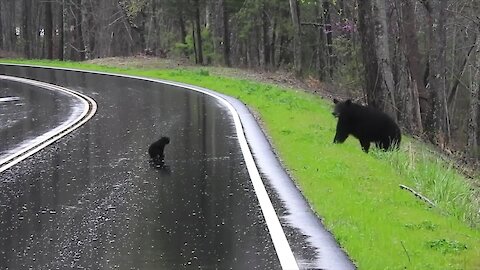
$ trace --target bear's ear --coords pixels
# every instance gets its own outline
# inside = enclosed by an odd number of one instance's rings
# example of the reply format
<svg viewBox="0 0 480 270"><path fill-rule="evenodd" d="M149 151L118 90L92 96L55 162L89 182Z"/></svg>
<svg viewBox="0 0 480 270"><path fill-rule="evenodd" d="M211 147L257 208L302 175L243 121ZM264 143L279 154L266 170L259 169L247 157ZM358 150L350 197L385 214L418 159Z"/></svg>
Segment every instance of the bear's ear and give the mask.
<svg viewBox="0 0 480 270"><path fill-rule="evenodd" d="M351 99L349 99L345 101L346 106L347 105L351 105L352 103Z"/></svg>
<svg viewBox="0 0 480 270"><path fill-rule="evenodd" d="M339 102L335 97L333 100L334 104L340 103Z"/></svg>

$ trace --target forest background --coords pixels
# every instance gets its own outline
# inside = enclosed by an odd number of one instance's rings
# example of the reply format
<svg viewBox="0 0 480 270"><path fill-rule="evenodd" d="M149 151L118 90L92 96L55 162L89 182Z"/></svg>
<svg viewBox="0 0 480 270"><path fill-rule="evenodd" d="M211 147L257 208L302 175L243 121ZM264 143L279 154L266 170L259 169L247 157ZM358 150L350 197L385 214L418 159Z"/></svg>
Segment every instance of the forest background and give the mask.
<svg viewBox="0 0 480 270"><path fill-rule="evenodd" d="M480 24L480 2L473 0L416 0L191 0L55 0L49 1L27 0L1 0L0 5L0 47L2 56L70 60L78 61L115 56L147 55L151 56L184 58L200 65L217 65L268 70L287 70L302 78L314 78L319 81L333 84L339 91L336 95L356 99L385 111L400 123L404 131L430 141L443 149L458 151L477 161L479 153Z"/></svg>

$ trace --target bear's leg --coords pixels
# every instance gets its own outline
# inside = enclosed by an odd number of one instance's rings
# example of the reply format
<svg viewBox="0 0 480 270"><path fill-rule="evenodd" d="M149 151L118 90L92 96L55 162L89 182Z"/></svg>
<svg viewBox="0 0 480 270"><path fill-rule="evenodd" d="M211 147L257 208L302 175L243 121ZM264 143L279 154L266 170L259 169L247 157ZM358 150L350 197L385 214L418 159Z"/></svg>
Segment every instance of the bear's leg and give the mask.
<svg viewBox="0 0 480 270"><path fill-rule="evenodd" d="M376 143L377 148L382 149L380 150L388 151L390 147L390 141L391 140L387 139L385 140L384 140L377 142Z"/></svg>
<svg viewBox="0 0 480 270"><path fill-rule="evenodd" d="M345 141L349 135L348 133L343 131L344 130L338 130L338 128L334 138L334 143L341 143L345 142Z"/></svg>
<svg viewBox="0 0 480 270"><path fill-rule="evenodd" d="M346 140L349 135L349 132L346 126L346 125L345 121L340 118L338 121L336 129L336 133L334 139L334 143L342 143Z"/></svg>
<svg viewBox="0 0 480 270"><path fill-rule="evenodd" d="M364 152L367 153L368 153L370 146L370 141L366 140L360 140L360 143Z"/></svg>
<svg viewBox="0 0 480 270"><path fill-rule="evenodd" d="M346 134L341 134L337 133L335 136L334 141L332 141L336 144L345 142L346 138L347 140L348 134L344 135Z"/></svg>

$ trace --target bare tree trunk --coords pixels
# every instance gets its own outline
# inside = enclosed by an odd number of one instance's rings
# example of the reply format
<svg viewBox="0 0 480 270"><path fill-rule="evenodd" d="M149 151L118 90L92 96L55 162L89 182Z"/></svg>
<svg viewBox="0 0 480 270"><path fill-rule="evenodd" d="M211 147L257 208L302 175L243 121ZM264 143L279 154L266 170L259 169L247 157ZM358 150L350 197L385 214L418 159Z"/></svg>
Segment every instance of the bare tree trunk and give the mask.
<svg viewBox="0 0 480 270"><path fill-rule="evenodd" d="M396 120L395 103L393 89L393 77L390 65L390 60L388 42L388 35L386 25L386 21L385 0L366 0L358 2L359 9L359 29L362 41L362 52L365 69L365 80L367 101L369 105L380 109L386 112ZM376 26L373 29L372 25Z"/></svg>
<svg viewBox="0 0 480 270"><path fill-rule="evenodd" d="M186 40L187 32L185 22L184 14L180 9L178 12L178 20L180 31L180 35L181 43L186 44Z"/></svg>
<svg viewBox="0 0 480 270"><path fill-rule="evenodd" d="M75 19L75 42L77 54L77 59L81 61L85 60L85 44L84 42L82 28L83 18L81 10L82 6L82 0L77 0L75 4L74 10L75 14L74 13Z"/></svg>
<svg viewBox="0 0 480 270"><path fill-rule="evenodd" d="M59 20L58 26L59 37L58 52L58 59L62 61L64 60L64 45L65 47L64 38L64 0L60 0L60 2L58 5L58 22Z"/></svg>
<svg viewBox="0 0 480 270"><path fill-rule="evenodd" d="M30 23L32 15L31 10L31 4L30 0L23 0L23 17L22 34L24 42L24 49L23 47L25 59L26 58L31 58L31 41L32 43L31 27Z"/></svg>
<svg viewBox="0 0 480 270"><path fill-rule="evenodd" d="M474 50L476 46L476 42L475 44L471 46L466 55L460 68L460 72L456 77L454 80L453 86L448 95L447 102L448 108L452 108L450 109L453 110L456 97L459 84L460 84L460 78L462 78L464 74L467 69L467 64L469 60L471 54ZM475 41L478 42L478 40Z"/></svg>
<svg viewBox="0 0 480 270"><path fill-rule="evenodd" d="M198 52L197 45L197 39L196 35L195 26L194 22L192 22L192 34L193 48L195 60L195 63L198 64L199 62Z"/></svg>
<svg viewBox="0 0 480 270"><path fill-rule="evenodd" d="M393 73L392 73L388 39L388 32L386 12L385 1L387 0L376 0L375 6L377 12L375 28L376 34L375 50L379 65L379 78L383 78L383 80L379 80L382 89L381 94L381 98L383 101L383 105L381 108L395 119L397 119L397 115L394 91Z"/></svg>
<svg viewBox="0 0 480 270"><path fill-rule="evenodd" d="M13 22L15 22L15 10L11 6L12 1L0 1L0 21L1 27L0 31L1 49L8 51L12 51L13 45L13 41L12 37L14 32Z"/></svg>
<svg viewBox="0 0 480 270"><path fill-rule="evenodd" d="M96 38L98 23L96 23L94 16L94 12L97 7L97 2L95 1L90 1L90 2L86 4L86 12L87 17L86 19L87 27L87 31L86 35L87 39L87 46L88 58L91 59L96 57L97 55L95 51L96 45Z"/></svg>
<svg viewBox="0 0 480 270"><path fill-rule="evenodd" d="M324 0L319 0L317 3L316 7L316 11L317 23L320 25L317 27L316 48L316 66L318 79L321 81L325 81L325 67L326 63L325 58L325 52L324 54L325 48L325 34L324 27L320 26L322 25L322 9L320 8L322 5L322 1Z"/></svg>
<svg viewBox="0 0 480 270"><path fill-rule="evenodd" d="M332 33L333 35L332 27L330 9L330 4L329 0L323 0L323 12L324 30L326 37L326 41L327 53L326 62L328 70L329 78L333 78L334 55L333 50L333 44Z"/></svg>
<svg viewBox="0 0 480 270"><path fill-rule="evenodd" d="M478 125L479 121L480 99L479 101L480 81L480 32L478 32L476 40L476 60L474 66L476 66L472 80L470 91L470 114L467 131L468 136L467 149L471 157L478 157L479 152L478 145L478 141L479 127Z"/></svg>
<svg viewBox="0 0 480 270"><path fill-rule="evenodd" d="M199 0L195 0L195 11L194 20L195 26L194 28L196 40L196 47L198 59L198 64L204 65L203 57L203 53L202 38L201 34L200 17L200 4Z"/></svg>
<svg viewBox="0 0 480 270"><path fill-rule="evenodd" d="M9 37L9 41L10 47L9 45L9 50L14 51L18 51L17 42L18 39L15 33L16 33L16 27L15 23L17 20L16 3L17 2L12 0L8 2L10 3L9 11L11 20L10 25Z"/></svg>
<svg viewBox="0 0 480 270"><path fill-rule="evenodd" d="M46 1L45 4L45 31L46 51L46 58L49 59L53 59L53 21L52 8L52 4L50 1Z"/></svg>
<svg viewBox="0 0 480 270"><path fill-rule="evenodd" d="M223 21L223 42L224 40L223 48L224 64L228 67L232 66L231 65L230 54L231 47L230 36L229 17L229 13L224 0L222 0Z"/></svg>
<svg viewBox="0 0 480 270"><path fill-rule="evenodd" d="M295 74L298 76L302 76L303 71L302 70L302 58L301 37L300 18L299 11L299 7L298 0L289 0L290 6L291 15L293 27L294 43L294 66Z"/></svg>
<svg viewBox="0 0 480 270"><path fill-rule="evenodd" d="M277 20L276 16L274 16L272 24L271 33L271 43L270 47L271 49L270 53L271 53L270 57L271 61L271 67L274 68L275 68L276 64L276 48L277 30Z"/></svg>
<svg viewBox="0 0 480 270"><path fill-rule="evenodd" d="M267 6L266 1L263 1L262 6L262 16L261 14L262 20L262 26L263 46L263 52L264 64L267 69L271 67L271 62L270 55L271 57L270 49L271 51L270 45L269 30L271 26L267 15Z"/></svg>
<svg viewBox="0 0 480 270"><path fill-rule="evenodd" d="M213 29L215 26L215 18L219 15L217 12L216 6L215 5L217 1L219 2L224 0L211 1L213 0L206 0L205 3L205 26L206 28L211 30L212 31L212 35L215 31Z"/></svg>
<svg viewBox="0 0 480 270"><path fill-rule="evenodd" d="M432 25L432 33L430 51L430 73L431 75L429 81L432 89L433 119L434 133L432 138L433 142L442 147L444 147L449 143L450 133L446 100L446 18L447 16L446 11L448 4L448 0L439 0L437 1L432 1L431 7Z"/></svg>
<svg viewBox="0 0 480 270"><path fill-rule="evenodd" d="M412 0L399 0L402 25L401 31L405 46L404 47L407 60L407 63L415 88L412 89L414 97L412 101L415 112L420 112L421 118L416 119L418 133L423 133L424 124L428 115L430 115L432 108L429 102L429 95L424 83L422 76L424 75L421 66L421 56L419 52L418 41L416 34L417 32L415 21L415 15Z"/></svg>
<svg viewBox="0 0 480 270"><path fill-rule="evenodd" d="M4 50L4 35L3 24L2 19L3 21L3 15L4 17L2 10L3 10L2 5L2 3L0 3L0 49Z"/></svg>

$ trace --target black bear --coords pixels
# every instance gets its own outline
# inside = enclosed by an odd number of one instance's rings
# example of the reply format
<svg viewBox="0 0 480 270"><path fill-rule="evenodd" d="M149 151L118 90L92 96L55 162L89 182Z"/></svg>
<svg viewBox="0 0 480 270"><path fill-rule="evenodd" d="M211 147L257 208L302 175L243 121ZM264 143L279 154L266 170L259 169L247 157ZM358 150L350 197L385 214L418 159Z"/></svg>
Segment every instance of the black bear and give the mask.
<svg viewBox="0 0 480 270"><path fill-rule="evenodd" d="M334 99L335 108L332 114L338 118L334 143L343 143L347 138L351 134L359 140L362 147L363 151L368 153L370 147L370 143L374 142L377 147L386 150L399 147L401 139L401 134L400 129L393 119L386 114L374 108L360 105L348 100L341 102L336 99Z"/></svg>
<svg viewBox="0 0 480 270"><path fill-rule="evenodd" d="M167 144L169 144L170 140L169 137L161 137L159 140L151 144L148 150L151 160L153 164L159 167L163 166L164 162L164 149Z"/></svg>

